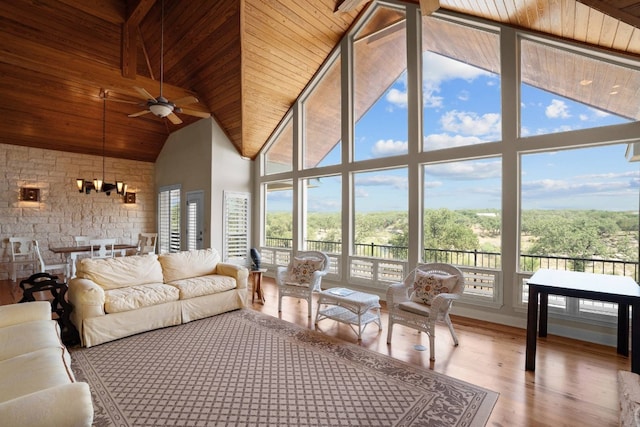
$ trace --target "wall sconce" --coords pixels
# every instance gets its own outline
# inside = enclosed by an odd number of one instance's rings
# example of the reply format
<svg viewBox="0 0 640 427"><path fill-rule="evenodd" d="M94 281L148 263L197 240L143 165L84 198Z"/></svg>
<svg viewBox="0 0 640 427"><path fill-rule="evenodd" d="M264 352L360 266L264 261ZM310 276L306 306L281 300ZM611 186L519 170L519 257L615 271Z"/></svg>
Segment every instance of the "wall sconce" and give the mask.
<svg viewBox="0 0 640 427"><path fill-rule="evenodd" d="M39 202L40 200L40 189L36 188L20 188L20 200L22 201L35 202Z"/></svg>
<svg viewBox="0 0 640 427"><path fill-rule="evenodd" d="M124 203L127 204L135 204L136 202L136 193L126 192L124 195Z"/></svg>

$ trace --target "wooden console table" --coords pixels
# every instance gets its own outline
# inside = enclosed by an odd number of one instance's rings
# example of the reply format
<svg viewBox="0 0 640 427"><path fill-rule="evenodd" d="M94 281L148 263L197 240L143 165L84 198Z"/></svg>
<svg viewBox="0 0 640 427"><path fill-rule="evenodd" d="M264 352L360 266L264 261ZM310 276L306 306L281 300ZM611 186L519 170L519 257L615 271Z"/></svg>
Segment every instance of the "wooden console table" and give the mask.
<svg viewBox="0 0 640 427"><path fill-rule="evenodd" d="M536 328L540 337L545 337L547 333L548 303L548 294L618 303L618 310L617 353L625 356L629 356L629 306L632 306L632 329L633 333L631 339L631 371L640 374L640 311L640 287L631 277L622 276L555 270L539 269L528 281L529 291L527 321L526 355L525 370L535 371L536 343ZM540 315L538 326L538 307Z"/></svg>

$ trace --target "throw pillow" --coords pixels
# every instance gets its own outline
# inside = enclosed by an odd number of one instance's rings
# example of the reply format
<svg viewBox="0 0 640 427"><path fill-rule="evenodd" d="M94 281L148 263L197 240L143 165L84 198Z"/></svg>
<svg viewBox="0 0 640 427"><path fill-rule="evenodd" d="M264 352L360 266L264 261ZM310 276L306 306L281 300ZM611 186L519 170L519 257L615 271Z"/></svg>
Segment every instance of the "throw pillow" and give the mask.
<svg viewBox="0 0 640 427"><path fill-rule="evenodd" d="M321 270L323 266L323 260L318 259L304 258L300 258L294 257L291 272L291 279L295 282L308 284L311 283L313 277L313 273L318 270Z"/></svg>
<svg viewBox="0 0 640 427"><path fill-rule="evenodd" d="M428 273L418 270L416 270L413 287L413 291L410 297L412 301L424 304L430 305L433 299L440 293L449 293L457 283L457 276L445 274Z"/></svg>

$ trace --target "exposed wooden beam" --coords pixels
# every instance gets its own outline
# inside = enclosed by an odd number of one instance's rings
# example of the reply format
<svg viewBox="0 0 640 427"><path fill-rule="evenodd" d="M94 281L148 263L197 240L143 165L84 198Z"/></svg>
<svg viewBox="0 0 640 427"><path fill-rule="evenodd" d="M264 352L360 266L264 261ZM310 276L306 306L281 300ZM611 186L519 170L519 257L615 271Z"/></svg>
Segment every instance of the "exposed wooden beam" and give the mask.
<svg viewBox="0 0 640 427"><path fill-rule="evenodd" d="M61 50L54 50L40 44L14 35L4 34L6 44L3 53L3 62L14 66L42 73L42 64L64 64L64 66L46 68L46 74L68 81L77 81L88 85L95 86L95 96L99 97L100 88L126 95L139 99L140 97L134 86L142 87L154 94L158 91L158 82L142 76L138 76L133 80L123 77L118 69L110 68L98 63L89 61L83 58ZM188 96L198 96L193 92L164 82L163 90L167 99L176 99ZM192 108L199 110L206 111L200 104L193 104ZM24 52L31 52L25 56Z"/></svg>
<svg viewBox="0 0 640 427"><path fill-rule="evenodd" d="M140 23L144 18L152 7L156 0L129 0L127 3L128 8L126 20L123 24L122 29L121 64L123 78L136 79L137 59L137 41L138 27Z"/></svg>

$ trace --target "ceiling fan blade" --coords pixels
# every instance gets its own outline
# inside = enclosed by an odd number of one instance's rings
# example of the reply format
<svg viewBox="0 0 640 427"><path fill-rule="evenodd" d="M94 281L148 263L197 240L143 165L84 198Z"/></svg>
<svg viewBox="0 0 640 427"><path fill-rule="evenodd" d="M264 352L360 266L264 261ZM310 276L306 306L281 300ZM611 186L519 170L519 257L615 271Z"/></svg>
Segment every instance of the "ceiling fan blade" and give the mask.
<svg viewBox="0 0 640 427"><path fill-rule="evenodd" d="M175 125L177 125L182 123L182 121L176 114L172 113L171 113L166 117Z"/></svg>
<svg viewBox="0 0 640 427"><path fill-rule="evenodd" d="M154 100L155 102L155 97L154 97L145 89L141 87L134 87L135 90L146 100Z"/></svg>
<svg viewBox="0 0 640 427"><path fill-rule="evenodd" d="M200 101L194 96L186 96L173 101L173 102L176 106L187 105L195 103L197 103Z"/></svg>
<svg viewBox="0 0 640 427"><path fill-rule="evenodd" d="M211 117L211 114L207 112L204 112L196 110L181 108L181 113L196 117L207 118Z"/></svg>
<svg viewBox="0 0 640 427"><path fill-rule="evenodd" d="M129 113L128 117L138 117L146 114L151 112L148 110L144 110L136 113L130 114Z"/></svg>

